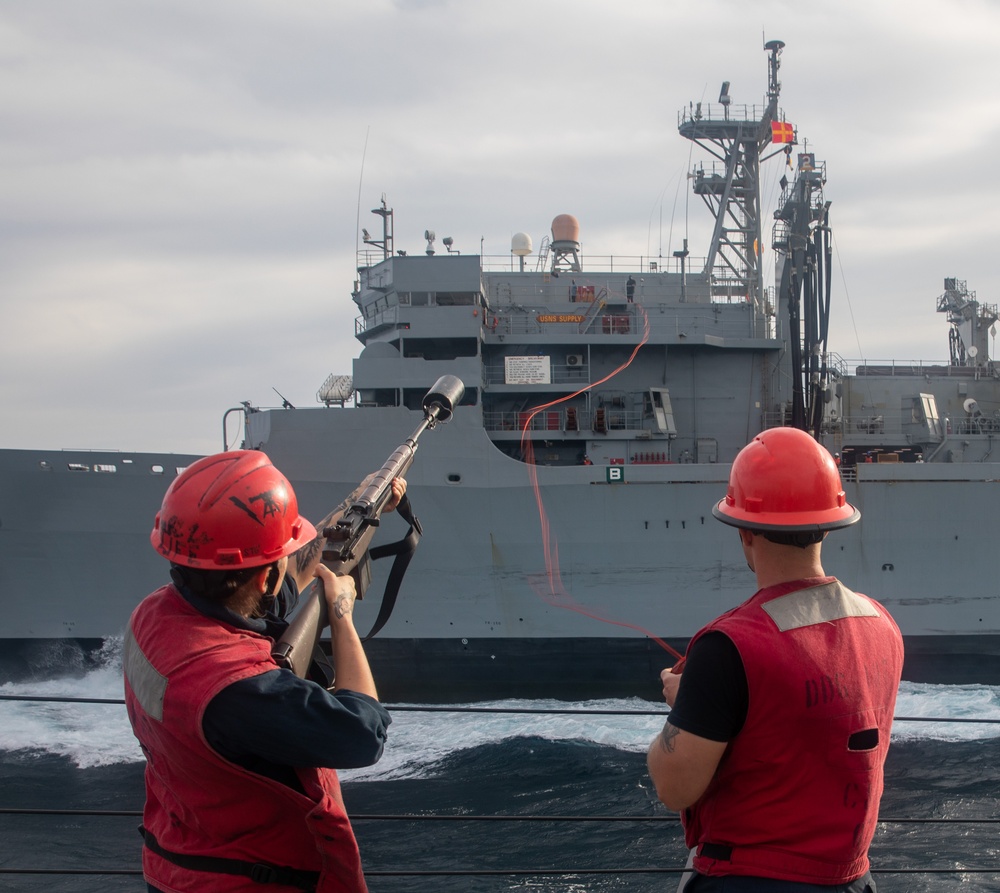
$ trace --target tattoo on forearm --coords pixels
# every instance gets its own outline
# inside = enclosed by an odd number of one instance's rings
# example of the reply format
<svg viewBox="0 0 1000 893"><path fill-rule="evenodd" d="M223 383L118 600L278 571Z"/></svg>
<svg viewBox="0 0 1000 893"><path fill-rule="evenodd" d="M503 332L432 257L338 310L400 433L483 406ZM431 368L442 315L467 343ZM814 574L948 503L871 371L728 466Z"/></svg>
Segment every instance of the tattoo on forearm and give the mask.
<svg viewBox="0 0 1000 893"><path fill-rule="evenodd" d="M667 722L659 737L660 744L663 750L669 753L674 753L674 740L677 736L680 730Z"/></svg>
<svg viewBox="0 0 1000 893"><path fill-rule="evenodd" d="M325 537L319 536L299 549L293 556L297 569L301 570L309 565L321 550Z"/></svg>
<svg viewBox="0 0 1000 893"><path fill-rule="evenodd" d="M334 613L338 619L342 618L352 613L353 601L349 596L341 595L336 598L334 606Z"/></svg>

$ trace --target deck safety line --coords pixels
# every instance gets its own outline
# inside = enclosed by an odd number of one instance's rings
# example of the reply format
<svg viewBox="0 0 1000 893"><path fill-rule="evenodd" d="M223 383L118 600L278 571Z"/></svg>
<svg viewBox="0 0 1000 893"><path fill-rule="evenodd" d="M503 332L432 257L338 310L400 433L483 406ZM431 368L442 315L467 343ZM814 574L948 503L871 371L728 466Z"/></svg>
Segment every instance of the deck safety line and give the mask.
<svg viewBox="0 0 1000 893"><path fill-rule="evenodd" d="M399 821L412 822L435 821L500 822L553 822L576 823L597 822L606 823L629 822L660 823L667 822L677 824L680 819L675 815L645 816L584 815L477 815L430 813L420 814L359 814L351 813L351 821ZM23 815L85 817L127 817L140 818L143 814L142 810L101 810L22 808L0 808L0 815ZM879 816L879 824L938 824L942 825L975 824L1000 824L1000 818L963 819L959 818L900 818Z"/></svg>
<svg viewBox="0 0 1000 893"><path fill-rule="evenodd" d="M689 869L685 867L674 868L660 867L627 867L623 868L565 868L494 869L410 870L368 869L364 871L365 877L425 877L542 876L579 877L590 875L606 875L653 874L678 875ZM0 875L36 876L41 875L82 876L143 876L143 869L30 869L0 868ZM1000 869L976 867L950 868L873 868L868 869L875 875L1000 875Z"/></svg>
<svg viewBox="0 0 1000 893"><path fill-rule="evenodd" d="M661 708L644 710L570 708L479 707L456 705L446 705L382 704L387 711L398 712L479 713L566 715L660 716L665 718L669 712ZM0 695L0 701L30 701L99 704L125 705L124 699L108 699L30 695ZM895 716L893 722L919 722L936 723L995 724L1000 723L1000 718L910 716Z"/></svg>

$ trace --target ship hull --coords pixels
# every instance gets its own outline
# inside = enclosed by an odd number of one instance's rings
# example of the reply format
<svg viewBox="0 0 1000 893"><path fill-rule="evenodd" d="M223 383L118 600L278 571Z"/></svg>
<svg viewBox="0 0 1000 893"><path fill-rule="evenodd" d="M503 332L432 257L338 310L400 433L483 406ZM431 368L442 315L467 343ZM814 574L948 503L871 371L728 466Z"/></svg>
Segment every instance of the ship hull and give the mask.
<svg viewBox="0 0 1000 893"><path fill-rule="evenodd" d="M528 467L496 451L471 411L458 413L450 426L425 434L409 476L414 508L426 531L390 621L369 647L374 659L386 665L389 687L410 670L425 678L428 688L474 690L503 696L540 690L615 695L658 691L658 672L675 660L656 639L681 650L696 629L753 594L754 578L745 563L735 531L712 518L711 507L725 493L729 464L625 466L621 483L608 483L606 466L537 467L538 494L532 489ZM825 570L886 605L901 626L909 649L904 675L912 681L1000 682L1000 597L988 526L969 506L987 508L1000 476L1000 464L900 464L861 465L854 480L845 482L848 499L862 510L861 523L828 536L823 553ZM267 449L279 466L290 465L292 478L315 514L372 468L372 455L388 455L417 415L400 409L270 414ZM331 488L321 477L332 470L321 449L313 456L303 443L330 443L313 428L325 420L341 442L368 443L369 450L334 450L342 476ZM378 611L377 591L358 607L359 626L365 630ZM551 536L548 562L542 543L543 515Z"/></svg>
<svg viewBox="0 0 1000 893"><path fill-rule="evenodd" d="M4 639L95 640L119 634L137 602L164 579L165 564L149 545L149 533L167 487L179 471L198 457L171 453L142 454L72 451L0 450L0 587L4 600Z"/></svg>
<svg viewBox="0 0 1000 893"><path fill-rule="evenodd" d="M408 478L412 503L425 531L389 621L368 646L386 697L444 701L486 696L616 696L629 694L656 697L658 671L675 660L664 645L680 650L696 629L753 594L754 580L743 559L735 531L712 518L711 507L725 491L728 464L628 466L619 482L609 483L606 466L536 467L537 495L527 466L500 453L486 437L473 408L423 437ZM8 597L4 630L8 657L26 640L36 666L42 641L98 641L121 634L134 605L166 579L166 566L149 545L148 532L169 478L193 456L137 456L114 472L94 472L104 455L0 451L0 584ZM989 527L970 506L989 506L1000 464L859 466L857 480L847 482L848 499L863 512L859 525L830 535L824 548L825 570L888 606L908 641L905 677L917 681L1000 682L1000 612ZM392 451L419 422L419 412L389 408L276 411L266 414L266 430L256 431L260 445L293 481L304 515L319 519ZM357 607L357 627L365 634L378 614L388 561L376 562L373 586ZM388 542L406 532L401 520L388 516L375 542ZM71 463L91 466L90 472L56 470ZM548 556L543 545L543 518L550 533Z"/></svg>
<svg viewBox="0 0 1000 893"><path fill-rule="evenodd" d="M636 697L655 702L663 699L659 673L676 659L653 640L591 637L530 639L394 639L378 637L365 645L382 697L387 702L469 703L483 700L553 698L572 701ZM950 635L946 636L904 636L905 662L903 678L914 683L1000 685L1000 636ZM683 652L687 639L668 638L665 643Z"/></svg>

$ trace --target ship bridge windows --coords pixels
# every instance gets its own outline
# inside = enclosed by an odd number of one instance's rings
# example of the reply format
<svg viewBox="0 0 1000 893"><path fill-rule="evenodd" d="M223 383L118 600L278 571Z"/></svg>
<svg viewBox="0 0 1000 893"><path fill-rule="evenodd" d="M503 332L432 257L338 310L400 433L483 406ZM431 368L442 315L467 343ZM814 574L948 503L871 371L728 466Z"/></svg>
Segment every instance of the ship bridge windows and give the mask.
<svg viewBox="0 0 1000 893"><path fill-rule="evenodd" d="M392 388L373 388L369 389L358 389L357 406L376 407L399 406L399 393L398 389Z"/></svg>
<svg viewBox="0 0 1000 893"><path fill-rule="evenodd" d="M433 305L440 306L472 306L480 304L480 293L473 291L400 291L398 295L398 304L405 306L424 307Z"/></svg>
<svg viewBox="0 0 1000 893"><path fill-rule="evenodd" d="M385 297L380 297L377 301L367 304L363 309L363 323L361 327L361 331L369 332L382 326L393 325L398 321L398 308Z"/></svg>
<svg viewBox="0 0 1000 893"><path fill-rule="evenodd" d="M475 292L455 292L436 292L436 303L440 306L471 306L479 303L479 294Z"/></svg>
<svg viewBox="0 0 1000 893"><path fill-rule="evenodd" d="M422 358L428 360L454 360L460 357L474 357L478 356L479 342L478 338L406 338L403 343L403 356L407 358Z"/></svg>

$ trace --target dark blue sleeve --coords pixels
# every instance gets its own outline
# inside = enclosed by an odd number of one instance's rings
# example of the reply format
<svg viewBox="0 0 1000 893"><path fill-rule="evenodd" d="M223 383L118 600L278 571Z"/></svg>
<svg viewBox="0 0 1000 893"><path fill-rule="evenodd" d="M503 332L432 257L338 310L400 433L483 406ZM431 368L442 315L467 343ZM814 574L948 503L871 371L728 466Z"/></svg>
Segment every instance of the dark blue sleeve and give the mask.
<svg viewBox="0 0 1000 893"><path fill-rule="evenodd" d="M739 733L746 719L749 701L746 673L739 653L733 641L723 633L712 630L696 641L687 654L676 699L667 721L675 727L707 739L719 742L729 742Z"/></svg>
<svg viewBox="0 0 1000 893"><path fill-rule="evenodd" d="M282 767L356 768L372 765L381 757L391 718L380 702L366 695L346 690L331 693L320 685L300 678L289 670L277 669L228 686L212 699L205 711L202 727L211 746L224 757L246 768L273 777L285 777Z"/></svg>

